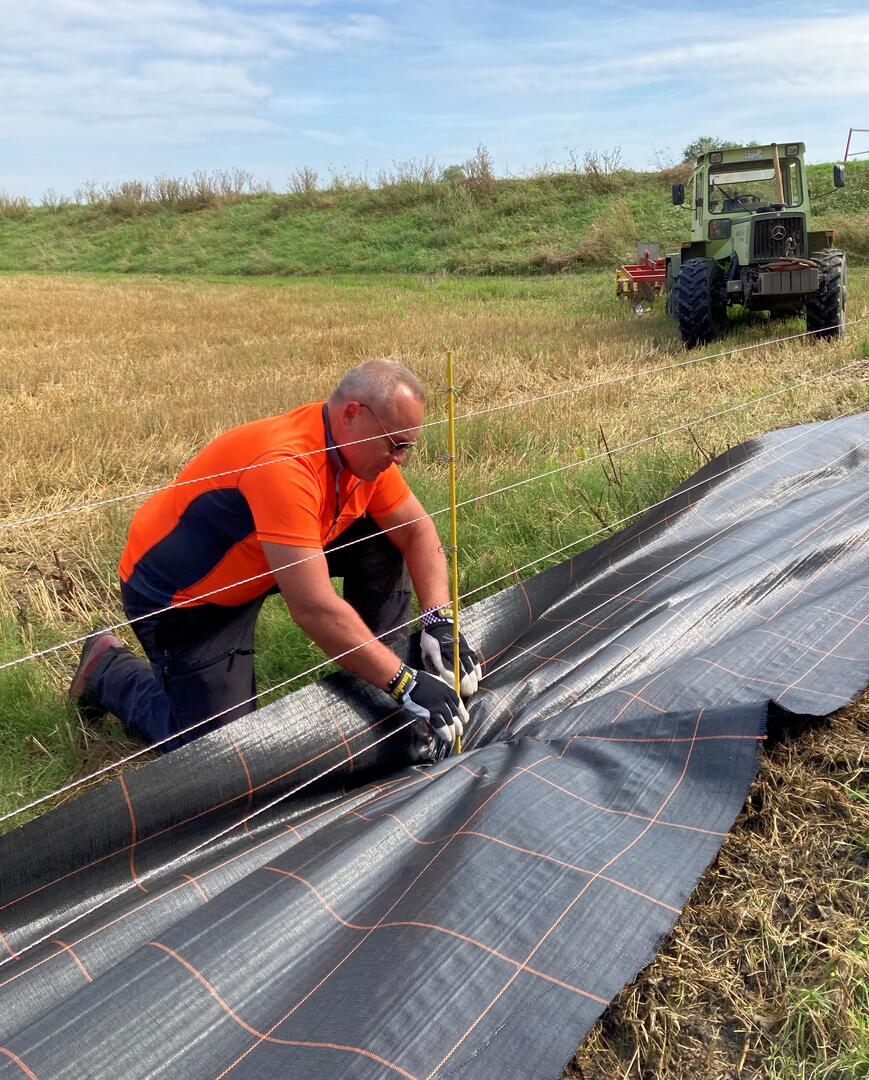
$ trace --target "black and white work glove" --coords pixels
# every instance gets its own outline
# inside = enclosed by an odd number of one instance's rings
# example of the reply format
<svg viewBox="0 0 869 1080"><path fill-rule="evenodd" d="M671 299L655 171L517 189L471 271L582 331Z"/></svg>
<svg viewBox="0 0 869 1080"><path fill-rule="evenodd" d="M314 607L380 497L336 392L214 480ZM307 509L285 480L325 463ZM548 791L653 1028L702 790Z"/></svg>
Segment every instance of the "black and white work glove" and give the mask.
<svg viewBox="0 0 869 1080"><path fill-rule="evenodd" d="M450 605L427 609L421 616L422 631L419 645L426 670L452 685L454 681L454 635L453 609ZM482 674L481 667L477 655L460 632L459 641L460 692L463 698L469 697L477 691Z"/></svg>
<svg viewBox="0 0 869 1080"><path fill-rule="evenodd" d="M386 689L391 697L410 715L427 723L438 744L438 758L448 756L457 736L461 736L468 719L468 713L452 686L425 671L419 671L403 664Z"/></svg>

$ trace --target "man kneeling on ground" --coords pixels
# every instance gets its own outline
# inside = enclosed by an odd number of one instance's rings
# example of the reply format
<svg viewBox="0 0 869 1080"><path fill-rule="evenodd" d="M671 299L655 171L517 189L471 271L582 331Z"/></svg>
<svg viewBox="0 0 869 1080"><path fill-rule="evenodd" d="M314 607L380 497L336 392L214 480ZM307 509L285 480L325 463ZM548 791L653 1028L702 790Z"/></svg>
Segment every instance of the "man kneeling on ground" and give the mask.
<svg viewBox="0 0 869 1080"><path fill-rule="evenodd" d="M452 685L453 631L446 562L433 521L412 493L398 468L415 445L424 416L425 393L415 374L396 362L377 358L346 373L327 400L231 429L210 442L180 473L175 483L152 496L134 515L119 567L123 607L150 662L137 658L108 630L87 639L69 693L85 710L116 714L129 734L169 750L255 709L254 626L266 594L280 589L293 620L340 666L390 693L408 715L428 722L441 751L448 753L468 714ZM408 667L394 649L410 616L411 581L422 611L421 650L426 671ZM464 698L476 691L481 671L475 652L460 637L461 693ZM343 600L333 590L330 576L343 577Z"/></svg>

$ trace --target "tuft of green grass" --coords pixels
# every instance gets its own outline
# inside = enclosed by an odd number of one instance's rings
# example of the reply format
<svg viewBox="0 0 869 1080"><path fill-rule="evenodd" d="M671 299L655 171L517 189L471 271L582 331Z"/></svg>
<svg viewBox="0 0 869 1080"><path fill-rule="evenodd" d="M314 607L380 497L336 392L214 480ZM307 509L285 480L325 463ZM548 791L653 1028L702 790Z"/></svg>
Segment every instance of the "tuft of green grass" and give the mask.
<svg viewBox="0 0 869 1080"><path fill-rule="evenodd" d="M328 663L326 655L299 629L290 617L283 599L273 595L265 601L256 626L256 671L259 706L275 700L338 669L336 665ZM311 669L317 669L305 675Z"/></svg>
<svg viewBox="0 0 869 1080"><path fill-rule="evenodd" d="M830 964L822 979L810 985L788 987L786 992L785 1019L768 1059L770 1080L863 1080L869 1076L869 932L858 933L850 945L840 948L834 962Z"/></svg>
<svg viewBox="0 0 869 1080"><path fill-rule="evenodd" d="M79 763L77 721L72 709L58 699L56 691L42 669L30 663L0 670L0 740L4 749L0 759L0 813L5 813L61 785L77 770ZM32 642L25 639L7 618L0 621L0 663L15 658L32 649ZM12 824L21 824L32 813L15 819Z"/></svg>

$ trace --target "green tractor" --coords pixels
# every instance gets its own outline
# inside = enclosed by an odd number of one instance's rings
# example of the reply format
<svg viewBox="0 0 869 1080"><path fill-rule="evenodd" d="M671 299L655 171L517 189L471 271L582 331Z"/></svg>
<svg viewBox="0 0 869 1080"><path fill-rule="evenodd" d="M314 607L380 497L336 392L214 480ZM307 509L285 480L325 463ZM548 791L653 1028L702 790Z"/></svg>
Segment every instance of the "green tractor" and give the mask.
<svg viewBox="0 0 869 1080"><path fill-rule="evenodd" d="M692 241L681 244L681 251L665 256L665 287L668 312L675 316L686 348L704 344L721 336L727 328L727 308L737 304L750 311L769 311L771 319L805 313L808 331L816 337L831 338L844 334L847 291L845 253L832 248L833 232L812 229L802 142L715 150L698 157L690 183L692 218ZM685 184L674 184L672 191L674 205L685 203ZM836 164L833 179L835 188L844 186L844 167Z"/></svg>

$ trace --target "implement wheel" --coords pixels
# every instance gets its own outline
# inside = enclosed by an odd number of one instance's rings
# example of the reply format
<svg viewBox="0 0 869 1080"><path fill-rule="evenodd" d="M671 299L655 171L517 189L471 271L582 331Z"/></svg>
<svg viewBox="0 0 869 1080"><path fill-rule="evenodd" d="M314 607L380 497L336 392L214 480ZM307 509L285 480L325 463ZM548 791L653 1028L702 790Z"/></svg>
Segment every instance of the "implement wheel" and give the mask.
<svg viewBox="0 0 869 1080"><path fill-rule="evenodd" d="M723 335L727 326L726 309L726 291L723 271L715 260L707 258L696 258L685 262L677 279L674 302L675 312L683 342L689 348L704 344Z"/></svg>
<svg viewBox="0 0 869 1080"><path fill-rule="evenodd" d="M811 257L817 264L824 280L817 293L806 299L806 313L807 331L812 332L815 338L833 338L843 336L845 331L847 291L847 267L845 253L836 249L812 253Z"/></svg>

